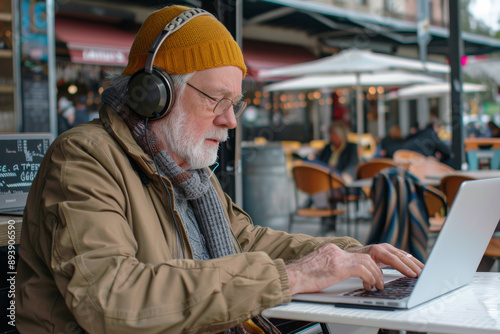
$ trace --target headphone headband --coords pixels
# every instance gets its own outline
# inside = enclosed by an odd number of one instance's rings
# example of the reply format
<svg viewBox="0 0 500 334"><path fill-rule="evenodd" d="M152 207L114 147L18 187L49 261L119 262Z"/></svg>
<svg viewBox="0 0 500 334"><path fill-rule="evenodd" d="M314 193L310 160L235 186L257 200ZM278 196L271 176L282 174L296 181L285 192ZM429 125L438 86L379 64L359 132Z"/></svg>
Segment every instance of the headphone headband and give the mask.
<svg viewBox="0 0 500 334"><path fill-rule="evenodd" d="M157 38L153 43L148 53L148 56L145 67L145 72L150 73L152 72L154 60L159 49L164 40L170 35L178 30L184 25L192 19L199 16L204 15L208 15L215 18L212 14L203 9L199 8L192 8L194 9L187 10L176 16L173 20L168 23Z"/></svg>
<svg viewBox="0 0 500 334"><path fill-rule="evenodd" d="M158 119L169 113L175 101L175 91L173 81L168 73L164 70L153 65L157 53L160 47L166 38L177 31L188 22L194 18L203 15L208 15L214 17L211 13L199 8L192 8L181 13L168 23L153 43L148 53L145 67L135 72L129 80L127 90L127 103L137 115L152 120Z"/></svg>

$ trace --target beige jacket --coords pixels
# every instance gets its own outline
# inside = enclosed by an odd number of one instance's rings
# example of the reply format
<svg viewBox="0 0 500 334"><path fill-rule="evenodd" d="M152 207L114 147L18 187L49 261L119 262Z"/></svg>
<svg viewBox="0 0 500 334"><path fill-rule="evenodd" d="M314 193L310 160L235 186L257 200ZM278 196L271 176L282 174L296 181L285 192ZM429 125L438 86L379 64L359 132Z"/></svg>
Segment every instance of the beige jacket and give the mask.
<svg viewBox="0 0 500 334"><path fill-rule="evenodd" d="M81 328L90 333L216 333L236 325L270 307L289 302L291 298L284 262L310 252L326 242L333 242L343 248L360 244L351 238L314 238L304 235L293 235L253 225L248 215L225 195L215 177L211 179L227 213L238 254L208 261L193 260L185 230L176 233L172 218L180 220L173 201L173 187L167 178L161 183L150 159L136 143L125 123L109 107L101 109L101 119L73 128L57 138L47 153L31 189L23 222L16 288L16 320L19 333L82 333ZM131 165L131 159L142 172L138 173Z"/></svg>

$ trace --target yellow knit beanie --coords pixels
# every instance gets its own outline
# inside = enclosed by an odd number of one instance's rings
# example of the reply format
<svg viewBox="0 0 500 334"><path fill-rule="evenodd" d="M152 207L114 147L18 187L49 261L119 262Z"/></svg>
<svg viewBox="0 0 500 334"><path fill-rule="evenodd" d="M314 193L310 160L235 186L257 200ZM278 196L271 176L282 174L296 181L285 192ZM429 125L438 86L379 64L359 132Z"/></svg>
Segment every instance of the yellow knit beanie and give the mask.
<svg viewBox="0 0 500 334"><path fill-rule="evenodd" d="M177 31L167 37L159 49L154 60L154 65L160 67L170 74L184 74L206 69L232 65L242 69L244 78L247 71L241 50L239 46L224 25L214 18L208 15L201 15L191 20ZM149 51L153 43L168 23L181 13L192 8L184 6L173 5L154 12L147 17L135 38L129 54L128 65L121 74L130 75L140 69L144 68Z"/></svg>

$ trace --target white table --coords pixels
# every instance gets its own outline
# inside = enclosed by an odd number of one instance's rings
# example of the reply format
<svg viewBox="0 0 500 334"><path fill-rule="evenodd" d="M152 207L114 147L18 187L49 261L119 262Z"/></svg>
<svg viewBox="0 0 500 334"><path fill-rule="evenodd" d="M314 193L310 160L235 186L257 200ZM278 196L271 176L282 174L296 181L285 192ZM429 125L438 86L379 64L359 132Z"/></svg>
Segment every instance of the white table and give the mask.
<svg viewBox="0 0 500 334"><path fill-rule="evenodd" d="M373 178L366 178L364 179L360 179L354 180L350 183L346 183L346 187L355 188L368 188L372 186L373 182ZM439 181L437 181L434 179L423 179L422 181L421 179L421 184L425 186L431 185L436 186L434 185L439 185Z"/></svg>
<svg viewBox="0 0 500 334"><path fill-rule="evenodd" d="M388 311L337 307L329 304L294 302L265 310L262 314L267 317L290 319L327 323L332 333L339 334L376 334L379 328L414 331L431 333L462 334L473 334L500 333L500 273L477 273L472 283L455 291L409 310Z"/></svg>
<svg viewBox="0 0 500 334"><path fill-rule="evenodd" d="M454 175L460 175L467 176L472 178L479 179L496 178L500 177L500 170L488 170L484 169L484 170L459 171L458 171L451 173ZM427 179L440 180L445 176L451 174L449 173L442 173L438 174L430 174L426 176Z"/></svg>

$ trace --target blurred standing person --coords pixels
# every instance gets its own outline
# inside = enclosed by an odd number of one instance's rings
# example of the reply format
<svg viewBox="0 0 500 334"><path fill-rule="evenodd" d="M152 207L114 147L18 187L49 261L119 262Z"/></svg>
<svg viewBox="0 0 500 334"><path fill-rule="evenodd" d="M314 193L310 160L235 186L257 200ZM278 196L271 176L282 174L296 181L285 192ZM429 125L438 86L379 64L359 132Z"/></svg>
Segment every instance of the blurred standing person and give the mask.
<svg viewBox="0 0 500 334"><path fill-rule="evenodd" d="M72 101L71 101L66 97L64 96L59 99L58 104L58 135L65 131L69 129L74 125L76 114L76 109Z"/></svg>
<svg viewBox="0 0 500 334"><path fill-rule="evenodd" d="M85 95L81 95L77 97L77 102L75 107L76 113L74 125L80 124L88 121L87 110L87 106L86 104L87 100L87 96Z"/></svg>

